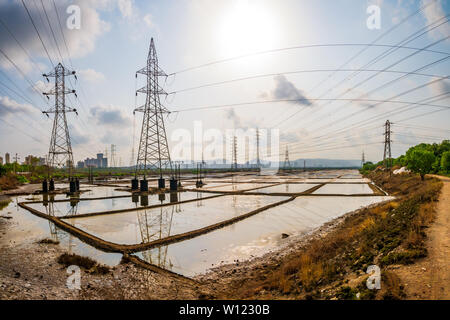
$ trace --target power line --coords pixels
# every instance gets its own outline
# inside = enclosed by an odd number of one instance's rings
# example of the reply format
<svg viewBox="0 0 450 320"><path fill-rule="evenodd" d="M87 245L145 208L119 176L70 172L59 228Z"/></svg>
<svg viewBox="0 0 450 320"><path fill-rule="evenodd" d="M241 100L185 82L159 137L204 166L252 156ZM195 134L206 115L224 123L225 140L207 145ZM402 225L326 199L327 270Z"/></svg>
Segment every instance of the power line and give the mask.
<svg viewBox="0 0 450 320"><path fill-rule="evenodd" d="M25 74L17 65L14 61L10 59L8 55L1 49L0 48L0 53L9 61L24 78L30 85L31 89L37 93L39 97L41 97L44 101L46 104L47 102L41 94L36 89L34 85L28 78Z"/></svg>
<svg viewBox="0 0 450 320"><path fill-rule="evenodd" d="M261 78L278 76L283 75L295 74L308 73L333 72L353 72L357 71L368 72L376 72L387 73L402 74L415 75L429 77L442 77L434 74L426 74L422 73L392 70L368 69L312 69L310 70L303 70L291 71L275 73L270 73L239 78L217 82L209 83L201 85L178 90L168 93L169 95L174 94L195 90L203 88L215 86L237 82L254 79ZM449 57L443 58L448 59Z"/></svg>
<svg viewBox="0 0 450 320"><path fill-rule="evenodd" d="M323 135L314 137L309 141L321 140L321 142L332 139L339 135L348 133L349 131L354 129L359 128L359 130L363 130L367 131L378 127L378 125L369 128L365 127L361 127L361 125L355 127L355 123L351 125L337 131L333 132L332 135L328 134ZM408 109L413 109L421 106L420 105L416 105L417 101L416 103L412 103L403 107L399 110L395 110L381 115L377 115L368 119L363 120L356 123L356 124L360 124L366 122L365 126L376 121L380 118L386 118L386 116L391 116L403 112L405 108ZM442 98L441 96L450 94L450 92L442 94L432 97L420 100L419 102L428 102L432 103L442 99L446 99L447 97ZM293 144L289 144L290 146L294 145L303 144L301 143L297 143ZM316 147L318 145L311 145ZM443 110L448 110L447 108ZM312 147L310 145L307 147ZM434 113L434 111L430 113Z"/></svg>
<svg viewBox="0 0 450 320"><path fill-rule="evenodd" d="M237 103L206 106L192 107L184 109L172 111L170 112L175 113L188 112L202 110L210 110L226 108L232 108L244 106L248 106L261 104L274 103L290 102L313 101L350 101L357 102L380 103L386 103L386 102L398 104L415 104L423 106L439 107L444 108L450 108L450 106L446 106L438 105L423 103L417 103L405 101L401 101L386 99L381 100L379 99L359 99L343 98L315 99L300 98L296 99L277 99L258 101L245 102Z"/></svg>
<svg viewBox="0 0 450 320"><path fill-rule="evenodd" d="M303 45L273 49L262 51L246 54L224 59L218 60L188 68L181 70L168 74L170 76L205 67L213 65L231 61L253 56L270 53L301 49L315 48L330 47L348 47L352 46L356 47L361 46L380 47L391 48L399 48L411 50L420 50L419 48L404 46L400 46L384 44L352 43L335 43L331 44L319 44ZM426 49L422 51L447 55L448 53L440 51L434 50L430 50Z"/></svg>
<svg viewBox="0 0 450 320"><path fill-rule="evenodd" d="M428 32L434 29L428 29L429 26L430 26L443 19L442 18L434 22L417 31L403 40L397 43L396 45L399 46L402 44L406 44L414 40ZM389 48L389 49L380 54L362 67L365 68L370 66L384 58L399 49L397 48ZM345 78L318 97L321 98L330 91L335 89L345 82L351 78L351 76ZM342 93L337 97L341 97L348 92L355 89L358 86L378 75L378 73L373 76L368 78ZM318 107L301 120L303 121L322 108L327 104ZM305 108L299 110L281 122L282 123L291 119L305 109ZM429 49L425 47L417 50L416 53L427 50ZM398 64L404 60L401 60L396 62ZM425 29L427 29L426 31L421 33L420 32ZM385 71L394 65L384 69ZM412 56L410 55L404 59ZM437 26L443 25L442 23ZM447 21L444 21L445 24ZM419 35L415 34L420 33ZM445 54L448 56L448 53Z"/></svg>
<svg viewBox="0 0 450 320"><path fill-rule="evenodd" d="M37 34L44 49L51 64L54 68L54 64L44 43L37 28L33 19L24 1L25 0L21 0L22 3L25 9L32 24Z"/></svg>

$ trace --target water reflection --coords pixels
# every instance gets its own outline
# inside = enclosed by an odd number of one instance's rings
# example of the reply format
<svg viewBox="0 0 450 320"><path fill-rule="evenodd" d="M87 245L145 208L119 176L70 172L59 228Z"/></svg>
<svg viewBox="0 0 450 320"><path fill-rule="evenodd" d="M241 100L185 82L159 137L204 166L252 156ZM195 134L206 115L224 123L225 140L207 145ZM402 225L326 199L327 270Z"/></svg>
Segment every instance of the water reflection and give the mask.
<svg viewBox="0 0 450 320"><path fill-rule="evenodd" d="M58 215L58 209L55 210L55 195L42 194L42 203L45 209L45 213L50 216L54 217L60 215L60 211ZM50 236L53 241L59 242L63 237L67 237L67 233L63 232L61 229L57 228L55 224L49 220L48 222L49 224ZM71 197L69 202L70 206L65 215L77 215L78 204L80 201L78 197ZM69 249L72 238L70 234L69 241Z"/></svg>
<svg viewBox="0 0 450 320"><path fill-rule="evenodd" d="M174 210L175 212L177 206L169 206L167 207L160 207L158 212L154 210L146 210L137 212L137 217L140 233L141 243L146 243L171 236L171 232ZM147 262L169 270L171 269L173 265L171 261L167 259L168 246L163 246L151 251L146 251L142 253L142 258Z"/></svg>

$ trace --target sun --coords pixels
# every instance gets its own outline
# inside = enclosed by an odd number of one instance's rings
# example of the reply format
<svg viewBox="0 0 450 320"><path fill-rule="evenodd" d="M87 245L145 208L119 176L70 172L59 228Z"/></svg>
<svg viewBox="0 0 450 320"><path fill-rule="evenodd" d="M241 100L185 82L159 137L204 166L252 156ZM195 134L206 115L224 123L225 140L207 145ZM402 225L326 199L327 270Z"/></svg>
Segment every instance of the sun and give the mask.
<svg viewBox="0 0 450 320"><path fill-rule="evenodd" d="M242 0L236 2L228 11L224 13L223 17L219 25L218 38L220 45L220 52L223 57L231 57L269 49L273 48L277 33L274 18L270 13L269 8L265 7L262 2L253 2Z"/></svg>

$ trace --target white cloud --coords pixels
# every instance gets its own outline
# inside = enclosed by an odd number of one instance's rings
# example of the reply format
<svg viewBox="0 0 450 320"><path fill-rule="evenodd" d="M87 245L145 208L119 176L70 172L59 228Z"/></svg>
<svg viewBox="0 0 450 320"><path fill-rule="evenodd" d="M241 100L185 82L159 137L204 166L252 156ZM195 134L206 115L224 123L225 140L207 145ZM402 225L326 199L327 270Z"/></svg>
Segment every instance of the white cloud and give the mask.
<svg viewBox="0 0 450 320"><path fill-rule="evenodd" d="M31 105L27 104L21 104L10 98L6 96L0 96L0 117L5 117L9 115L19 113L34 112L35 110Z"/></svg>
<svg viewBox="0 0 450 320"><path fill-rule="evenodd" d="M423 14L426 20L426 25L433 23L442 18L446 16L446 14L443 8L442 1L440 0L422 0L421 6L428 5L432 1L436 2L435 3L426 7L423 11ZM433 30L429 33L433 38L438 39L448 36L450 33L450 26L447 22ZM444 19L438 23L445 21Z"/></svg>
<svg viewBox="0 0 450 320"><path fill-rule="evenodd" d="M29 3L27 7L51 58L54 64L58 63L61 58L67 63L69 57L68 50L72 59L85 56L94 50L98 38L110 29L110 25L101 19L98 11L103 10L105 0L98 1L82 0L73 1L65 0L55 1L60 21L51 2L44 1L44 6L51 22L57 41L60 45L58 50L54 44L54 40L50 32L43 32L49 28L45 19L38 19L42 13L42 6L35 6ZM27 52L26 54L4 27L0 29L0 42L6 53L25 73L36 72L48 72L51 66L46 52L21 2L17 1L0 2L0 17L9 29L20 42ZM79 5L80 9L80 29L71 30L65 27L68 16L66 10L69 4ZM45 65L39 64L38 68L33 64L28 55L31 55L32 59L36 61L41 58L45 59ZM2 58L0 66L5 69L13 69L14 67ZM60 29L59 22L61 23L68 49L66 49Z"/></svg>
<svg viewBox="0 0 450 320"><path fill-rule="evenodd" d="M81 70L77 72L83 79L84 80L93 83L103 81L105 78L104 74L101 73L90 68L82 70Z"/></svg>
<svg viewBox="0 0 450 320"><path fill-rule="evenodd" d="M36 92L33 90L35 90L41 93L46 92L48 92L53 89L54 85L53 83L45 81L39 80L37 81L36 81L32 89L31 87L30 90L32 92Z"/></svg>
<svg viewBox="0 0 450 320"><path fill-rule="evenodd" d="M134 10L133 5L133 1L131 0L118 0L118 6L121 13L123 17L127 18L131 18L133 16Z"/></svg>
<svg viewBox="0 0 450 320"><path fill-rule="evenodd" d="M153 20L151 15L150 14L146 14L148 15L145 15L143 19L145 23L146 23L149 28L151 28L155 25L153 25Z"/></svg>

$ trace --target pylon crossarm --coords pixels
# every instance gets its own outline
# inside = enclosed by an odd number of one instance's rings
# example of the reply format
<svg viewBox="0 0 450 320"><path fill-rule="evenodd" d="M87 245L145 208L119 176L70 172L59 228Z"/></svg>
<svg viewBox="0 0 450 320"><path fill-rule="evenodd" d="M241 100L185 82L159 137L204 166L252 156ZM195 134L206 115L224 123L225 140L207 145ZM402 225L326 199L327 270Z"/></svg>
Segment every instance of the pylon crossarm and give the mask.
<svg viewBox="0 0 450 320"><path fill-rule="evenodd" d="M137 90L136 92L139 93L143 93L147 94L148 93L152 94L152 93L160 95L168 95L168 93L163 90L158 84L157 86L158 90L153 90L153 88L149 90L147 87L143 87Z"/></svg>
<svg viewBox="0 0 450 320"><path fill-rule="evenodd" d="M144 67L136 72L136 74L141 74L155 76L167 77L168 76L163 70L158 67L158 69L155 73L153 69L150 69L149 71L148 67Z"/></svg>

